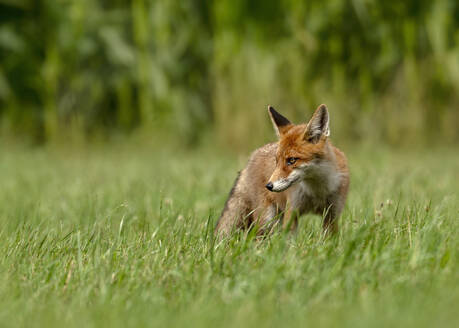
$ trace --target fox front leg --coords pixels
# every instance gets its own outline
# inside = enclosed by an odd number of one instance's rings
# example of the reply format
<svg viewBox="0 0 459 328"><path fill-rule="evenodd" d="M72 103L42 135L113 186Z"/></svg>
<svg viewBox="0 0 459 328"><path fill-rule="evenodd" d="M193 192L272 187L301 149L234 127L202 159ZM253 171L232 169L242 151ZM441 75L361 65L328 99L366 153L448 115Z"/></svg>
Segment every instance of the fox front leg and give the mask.
<svg viewBox="0 0 459 328"><path fill-rule="evenodd" d="M337 218L331 215L329 215L327 214L324 219L323 222L323 231L327 234L333 235L337 233L338 231L338 225Z"/></svg>
<svg viewBox="0 0 459 328"><path fill-rule="evenodd" d="M267 205L266 207L258 209L254 214L255 218L254 222L258 228L257 235L263 235L271 233L274 230L278 223L278 213L277 208L273 205Z"/></svg>
<svg viewBox="0 0 459 328"><path fill-rule="evenodd" d="M338 205L334 202L330 202L327 209L325 211L323 219L323 230L325 234L330 235L335 235L338 231L338 217L340 213L340 209Z"/></svg>
<svg viewBox="0 0 459 328"><path fill-rule="evenodd" d="M296 231L298 224L298 218L299 214L297 209L293 209L290 205L287 209L283 219L283 229L286 231Z"/></svg>

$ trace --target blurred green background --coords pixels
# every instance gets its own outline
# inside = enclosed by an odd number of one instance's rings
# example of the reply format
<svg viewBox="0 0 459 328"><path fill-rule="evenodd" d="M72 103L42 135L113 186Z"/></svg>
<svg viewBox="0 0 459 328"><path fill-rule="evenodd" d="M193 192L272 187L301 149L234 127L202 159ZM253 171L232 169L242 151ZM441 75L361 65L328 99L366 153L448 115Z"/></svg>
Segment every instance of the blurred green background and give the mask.
<svg viewBox="0 0 459 328"><path fill-rule="evenodd" d="M459 302L459 181L457 177L459 162L459 1L291 0L155 0L0 0L0 250L0 326L35 327L276 327L280 326L315 327L459 327L456 307ZM320 217L303 217L296 236L277 234L260 242L252 240L254 234L237 234L224 243L215 243L212 232L237 172L245 165L248 151L276 138L267 114L268 103L295 122L305 122L321 102L330 108L332 141L348 155L352 185L336 239L323 239Z"/></svg>
<svg viewBox="0 0 459 328"><path fill-rule="evenodd" d="M287 0L271 1L251 0L189 1L104 0L0 0L0 132L3 137L24 139L36 143L70 140L88 141L128 136L139 133L197 145L210 140L239 149L248 149L273 135L266 113L266 104L271 104L295 121L305 121L320 103L326 103L331 111L333 136L344 141L370 141L407 145L432 143L449 144L459 141L459 2L455 0L376 1L372 0Z"/></svg>

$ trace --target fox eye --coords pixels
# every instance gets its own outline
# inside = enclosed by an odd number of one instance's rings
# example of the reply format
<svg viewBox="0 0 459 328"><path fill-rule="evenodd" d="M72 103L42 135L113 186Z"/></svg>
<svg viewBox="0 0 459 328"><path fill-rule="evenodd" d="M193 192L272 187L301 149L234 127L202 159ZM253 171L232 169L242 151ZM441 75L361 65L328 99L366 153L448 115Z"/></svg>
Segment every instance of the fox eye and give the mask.
<svg viewBox="0 0 459 328"><path fill-rule="evenodd" d="M287 165L293 165L298 159L299 158L289 157L286 161Z"/></svg>

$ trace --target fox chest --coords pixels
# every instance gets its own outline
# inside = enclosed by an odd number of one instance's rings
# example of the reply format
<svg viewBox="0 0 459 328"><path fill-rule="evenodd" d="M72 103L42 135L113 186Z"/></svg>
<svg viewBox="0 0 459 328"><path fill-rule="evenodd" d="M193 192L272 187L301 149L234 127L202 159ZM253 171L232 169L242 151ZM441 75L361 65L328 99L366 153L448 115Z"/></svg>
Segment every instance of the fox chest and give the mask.
<svg viewBox="0 0 459 328"><path fill-rule="evenodd" d="M289 201L293 209L298 210L300 214L311 213L309 212L320 214L327 208L330 202L333 192L324 181L302 181L293 187L289 195Z"/></svg>

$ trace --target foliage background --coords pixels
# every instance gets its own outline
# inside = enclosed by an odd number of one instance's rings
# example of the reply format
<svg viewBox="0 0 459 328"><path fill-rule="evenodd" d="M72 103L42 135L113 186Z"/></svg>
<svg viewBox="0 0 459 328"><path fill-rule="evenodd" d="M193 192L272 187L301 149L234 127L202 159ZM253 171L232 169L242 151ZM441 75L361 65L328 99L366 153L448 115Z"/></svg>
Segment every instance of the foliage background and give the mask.
<svg viewBox="0 0 459 328"><path fill-rule="evenodd" d="M155 0L0 0L0 275L0 326L37 327L185 327L317 326L322 327L459 327L456 308L459 303L459 181L456 177L459 164L459 8L458 0L414 1L338 0L249 0ZM246 162L245 152L275 137L265 109L269 103L294 121L305 121L321 102L330 106L333 142L345 151L350 163L351 188L337 238L323 238L319 217L302 217L297 235L277 234L260 242L255 240L253 232L236 234L220 244L211 234L237 172Z"/></svg>
<svg viewBox="0 0 459 328"><path fill-rule="evenodd" d="M265 1L222 0L218 1L78 0L0 0L0 130L2 136L22 137L38 143L76 139L86 141L140 133L184 140L187 145L198 145L210 135L212 140L246 149L255 145L272 133L264 110L269 102L294 120L304 121L320 103L327 103L332 113L332 130L336 138L347 140L373 140L393 144L456 143L459 139L459 4L456 0L373 1L367 0L297 1L293 0Z"/></svg>

